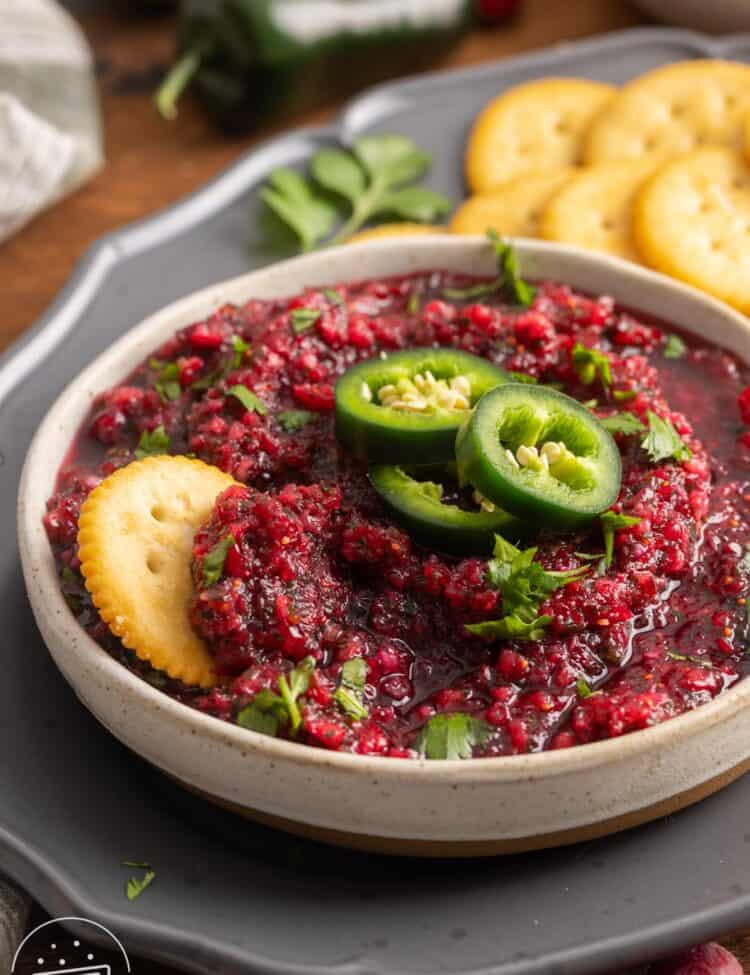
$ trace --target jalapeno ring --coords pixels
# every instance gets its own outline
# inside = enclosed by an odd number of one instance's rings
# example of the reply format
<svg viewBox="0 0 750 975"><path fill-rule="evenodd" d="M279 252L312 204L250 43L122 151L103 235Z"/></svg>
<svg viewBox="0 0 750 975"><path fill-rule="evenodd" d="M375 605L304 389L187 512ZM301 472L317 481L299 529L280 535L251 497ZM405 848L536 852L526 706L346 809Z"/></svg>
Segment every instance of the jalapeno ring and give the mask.
<svg viewBox="0 0 750 975"><path fill-rule="evenodd" d="M414 348L397 352L384 358L377 357L357 364L343 374L336 384L336 430L339 440L357 457L378 463L416 465L453 461L456 433L472 408L484 393L498 385L511 381L509 375L483 358L458 350L447 348Z"/></svg>
<svg viewBox="0 0 750 975"><path fill-rule="evenodd" d="M592 413L574 399L547 387L511 383L497 388L484 395L460 430L456 442L456 455L460 482L471 484L494 503L520 518L533 519L539 525L560 528L574 527L591 520L612 506L618 495L621 481L621 458L614 440Z"/></svg>
<svg viewBox="0 0 750 975"><path fill-rule="evenodd" d="M419 480L416 475L420 469L404 469L398 466L373 465L369 473L370 480L392 518L405 529L415 541L431 549L455 555L488 554L492 552L495 534L501 534L511 540L517 541L525 534L523 523L501 509L471 511L443 501L443 484L429 480ZM421 470L425 475L439 477L439 473L429 468Z"/></svg>

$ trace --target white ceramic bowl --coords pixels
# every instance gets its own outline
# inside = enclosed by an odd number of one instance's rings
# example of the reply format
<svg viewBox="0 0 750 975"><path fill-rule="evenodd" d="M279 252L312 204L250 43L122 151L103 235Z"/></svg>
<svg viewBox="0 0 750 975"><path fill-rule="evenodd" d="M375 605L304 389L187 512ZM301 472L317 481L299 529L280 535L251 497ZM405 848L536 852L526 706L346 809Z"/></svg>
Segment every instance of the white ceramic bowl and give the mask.
<svg viewBox="0 0 750 975"><path fill-rule="evenodd" d="M29 451L19 490L19 539L25 580L37 623L55 661L85 706L128 747L185 785L257 819L334 842L400 853L470 855L509 851L575 841L645 821L699 799L732 780L750 765L750 681L744 681L715 701L684 716L621 738L560 751L514 757L442 762L410 761L341 754L262 736L219 721L173 701L122 667L78 626L61 596L42 519L59 465L97 393L117 383L172 333L225 303L292 295L305 287L435 268L490 275L495 269L490 247L481 239L443 236L370 242L302 257L211 287L172 304L133 329L96 360L63 392L42 423ZM714 340L750 360L750 323L731 309L679 283L631 264L567 247L533 241L519 241L518 250L526 277L558 279L591 293L601 293Z"/></svg>

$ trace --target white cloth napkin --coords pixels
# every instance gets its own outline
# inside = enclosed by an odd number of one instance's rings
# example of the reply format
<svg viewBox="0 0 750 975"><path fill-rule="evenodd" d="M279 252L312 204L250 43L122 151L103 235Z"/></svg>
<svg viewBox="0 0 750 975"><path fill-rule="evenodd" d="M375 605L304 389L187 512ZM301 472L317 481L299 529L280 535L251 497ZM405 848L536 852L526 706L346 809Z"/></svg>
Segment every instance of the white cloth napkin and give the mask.
<svg viewBox="0 0 750 975"><path fill-rule="evenodd" d="M103 161L101 128L91 52L83 35L73 19L52 0L0 0L0 241L4 240L45 208L81 184L100 168Z"/></svg>

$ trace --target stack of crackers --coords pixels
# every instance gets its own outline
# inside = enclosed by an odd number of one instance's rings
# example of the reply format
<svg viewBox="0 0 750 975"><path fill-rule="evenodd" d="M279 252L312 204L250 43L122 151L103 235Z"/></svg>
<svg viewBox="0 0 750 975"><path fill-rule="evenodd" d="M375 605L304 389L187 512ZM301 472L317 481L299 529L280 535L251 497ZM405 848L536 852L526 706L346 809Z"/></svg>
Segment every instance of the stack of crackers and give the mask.
<svg viewBox="0 0 750 975"><path fill-rule="evenodd" d="M573 244L642 263L696 286L750 314L750 165L750 65L720 60L693 60L660 67L619 88L575 77L534 80L504 92L485 107L471 130L466 155L467 182L473 195L456 211L449 228L456 233L484 233L490 226L503 235L536 237Z"/></svg>

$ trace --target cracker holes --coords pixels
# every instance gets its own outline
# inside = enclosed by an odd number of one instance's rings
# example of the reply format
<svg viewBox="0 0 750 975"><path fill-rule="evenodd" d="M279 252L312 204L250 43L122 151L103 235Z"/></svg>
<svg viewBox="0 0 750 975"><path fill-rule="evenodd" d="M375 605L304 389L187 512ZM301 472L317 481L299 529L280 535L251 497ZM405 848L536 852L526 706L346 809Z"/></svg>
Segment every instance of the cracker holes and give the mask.
<svg viewBox="0 0 750 975"><path fill-rule="evenodd" d="M164 507L160 504L156 504L152 506L150 512L151 516L155 521L159 522L163 522L166 518L166 511Z"/></svg>
<svg viewBox="0 0 750 975"><path fill-rule="evenodd" d="M554 124L554 130L556 134L561 135L566 135L570 133L571 129L569 122L564 118L560 117L562 118L558 118Z"/></svg>
<svg viewBox="0 0 750 975"><path fill-rule="evenodd" d="M146 566L149 572L155 575L159 574L163 566L163 559L160 553L156 551L151 551L146 558Z"/></svg>

